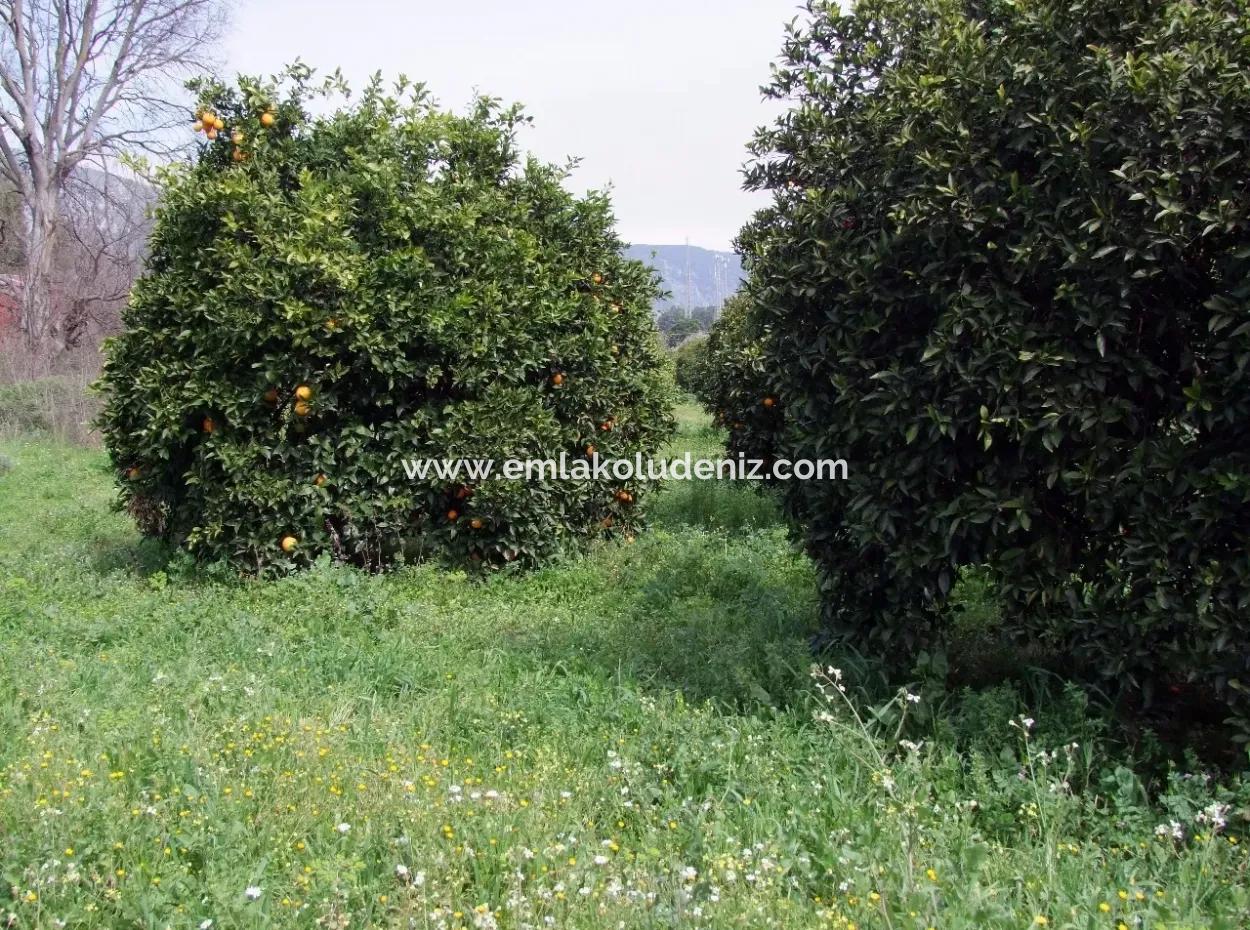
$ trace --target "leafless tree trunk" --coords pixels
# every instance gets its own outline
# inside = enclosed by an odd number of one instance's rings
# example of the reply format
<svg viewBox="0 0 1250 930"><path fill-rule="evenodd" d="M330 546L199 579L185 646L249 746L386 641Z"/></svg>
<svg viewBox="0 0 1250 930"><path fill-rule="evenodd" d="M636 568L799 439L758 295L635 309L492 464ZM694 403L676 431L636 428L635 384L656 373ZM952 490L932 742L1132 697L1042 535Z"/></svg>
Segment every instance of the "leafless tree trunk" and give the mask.
<svg viewBox="0 0 1250 930"><path fill-rule="evenodd" d="M39 358L52 354L63 340L53 311L52 281L65 192L79 168L93 164L103 170L122 153L169 153L173 130L186 116L175 101L177 79L203 67L206 51L221 29L223 0L0 0L0 173L20 194L26 214L25 269L20 322L28 350Z"/></svg>
<svg viewBox="0 0 1250 930"><path fill-rule="evenodd" d="M66 351L85 347L118 327L120 311L141 268L151 223L148 212L157 192L138 179L92 171L78 174L64 192L60 213L61 227L55 252L51 284L51 328Z"/></svg>

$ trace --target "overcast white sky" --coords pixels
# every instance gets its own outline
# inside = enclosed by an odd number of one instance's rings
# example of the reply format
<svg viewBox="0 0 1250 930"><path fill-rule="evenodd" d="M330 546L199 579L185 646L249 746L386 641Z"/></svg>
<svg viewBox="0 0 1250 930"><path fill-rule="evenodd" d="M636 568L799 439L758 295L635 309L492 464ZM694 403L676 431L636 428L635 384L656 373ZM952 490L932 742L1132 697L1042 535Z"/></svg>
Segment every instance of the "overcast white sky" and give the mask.
<svg viewBox="0 0 1250 930"><path fill-rule="evenodd" d="M758 91L782 45L783 25L799 13L798 0L413 0L237 0L222 60L244 73L271 74L297 57L323 73L340 66L355 88L378 68L389 78L401 73L427 83L442 105L461 110L475 90L510 101L521 101L536 122L521 139L528 149L550 162L580 155L583 165L570 181L577 190L611 185L620 232L628 242L663 244L684 242L723 250L762 199L742 191L740 169L753 128L770 119L777 106L763 103Z"/></svg>

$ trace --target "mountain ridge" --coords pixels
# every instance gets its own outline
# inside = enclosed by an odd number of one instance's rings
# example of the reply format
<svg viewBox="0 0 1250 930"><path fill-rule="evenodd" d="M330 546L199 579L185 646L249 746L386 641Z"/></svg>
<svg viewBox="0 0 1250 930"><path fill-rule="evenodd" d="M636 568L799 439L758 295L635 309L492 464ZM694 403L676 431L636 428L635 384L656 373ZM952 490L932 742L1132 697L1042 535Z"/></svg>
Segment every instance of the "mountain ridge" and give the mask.
<svg viewBox="0 0 1250 930"><path fill-rule="evenodd" d="M627 257L638 260L652 267L659 273L668 296L658 299L654 305L657 312L671 306L692 307L708 306L719 307L737 290L744 276L740 258L735 252L713 250L691 245L642 244L630 244L625 251Z"/></svg>

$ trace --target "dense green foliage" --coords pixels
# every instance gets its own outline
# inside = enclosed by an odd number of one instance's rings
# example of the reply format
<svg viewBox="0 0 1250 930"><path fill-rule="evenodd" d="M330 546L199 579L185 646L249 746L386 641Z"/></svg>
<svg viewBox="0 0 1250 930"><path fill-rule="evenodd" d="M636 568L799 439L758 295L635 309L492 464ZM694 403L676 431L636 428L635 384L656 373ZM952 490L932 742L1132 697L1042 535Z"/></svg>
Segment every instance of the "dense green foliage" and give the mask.
<svg viewBox="0 0 1250 930"><path fill-rule="evenodd" d="M768 498L721 482L679 482L656 498L653 532L534 573L469 584L463 573L425 564L375 576L331 563L269 583L209 579L189 556L147 539L105 505L114 491L103 455L58 445L8 442L0 446L17 464L0 482L0 870L0 912L14 928L227 927L495 927L724 927L1036 930L1040 916L1054 928L1238 928L1250 912L1246 785L1183 768L1143 781L1077 692L1002 688L963 697L918 688L920 703L875 686L870 663L836 658L864 727L839 695L821 701L808 677L808 636L817 624L814 577L777 522L719 530L698 523L695 510L723 518ZM681 439L700 454L721 438L691 420Z"/></svg>
<svg viewBox="0 0 1250 930"><path fill-rule="evenodd" d="M1216 700L1250 716L1250 201L1245 174L1250 145L1250 11L1244 0L1213 2L872 0L843 15L835 4L810 3L810 22L792 28L771 92L794 101L789 113L756 139L749 183L776 198L741 235L765 341L765 367L776 380L789 424L782 446L792 457L834 452L852 462L849 482L792 487L789 507L806 522L830 624L876 650L905 659L946 631L942 604L961 566L986 563L1003 598L1008 632L1053 651L1068 669L1170 704Z"/></svg>
<svg viewBox="0 0 1250 930"><path fill-rule="evenodd" d="M307 113L307 75L293 68L285 91L244 79L236 90L210 82L200 86L202 124L222 123L192 168L167 175L146 271L124 316L126 331L112 344L103 383L109 400L101 423L126 504L146 532L180 542L197 555L254 571L308 563L320 553L374 567L406 556L438 556L465 565L537 564L592 539L636 526L647 487L613 480L492 479L472 488L468 480L408 479L405 459L495 459L570 460L652 453L671 429L671 388L650 318L657 285L646 266L623 258L606 196L573 197L562 187L565 171L519 157L514 137L521 115L483 98L463 117L436 110L421 88L402 87L390 98L375 81L352 106L315 119Z"/></svg>
<svg viewBox="0 0 1250 930"><path fill-rule="evenodd" d="M708 345L706 336L697 335L686 339L673 350L676 386L687 393L698 395L702 392L708 377Z"/></svg>
<svg viewBox="0 0 1250 930"><path fill-rule="evenodd" d="M715 423L727 429L727 450L732 454L768 462L772 461L785 419L776 387L778 380L767 369L765 351L765 330L759 315L753 313L748 299L740 294L727 302L720 317L713 326L707 342L707 357L701 382L694 391L712 416Z"/></svg>
<svg viewBox="0 0 1250 930"><path fill-rule="evenodd" d="M659 312L656 318L656 325L660 332L666 336L681 324L687 322L693 322L694 326L687 331L692 332L708 332L719 315L720 308L713 306L697 306L693 307L671 306Z"/></svg>

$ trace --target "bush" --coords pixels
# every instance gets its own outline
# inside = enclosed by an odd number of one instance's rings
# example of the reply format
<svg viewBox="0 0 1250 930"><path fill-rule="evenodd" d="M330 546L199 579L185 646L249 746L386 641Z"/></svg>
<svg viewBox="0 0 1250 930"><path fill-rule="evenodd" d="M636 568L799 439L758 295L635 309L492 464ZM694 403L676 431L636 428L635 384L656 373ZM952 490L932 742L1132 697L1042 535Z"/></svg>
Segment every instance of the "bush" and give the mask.
<svg viewBox="0 0 1250 930"><path fill-rule="evenodd" d="M1197 692L1250 715L1250 208L1244 169L1250 153L1250 21L1243 2L1158 3L1141 0L1040 0L1036 3L875 0L842 15L835 4L809 3L810 23L793 27L771 93L795 98L791 114L757 137L748 184L775 197L742 234L765 359L787 413L786 452L793 457L835 452L852 463L849 482L791 486L789 510L807 523L809 547L822 570L828 623L901 662L946 634L951 617L942 604L962 566L987 563L1004 602L1003 621L1014 635L1059 650L1073 671L1171 703Z"/></svg>
<svg viewBox="0 0 1250 930"><path fill-rule="evenodd" d="M675 369L676 386L683 391L698 396L703 389L708 373L707 368L708 356L707 337L703 335L695 335L680 343L672 353Z"/></svg>
<svg viewBox="0 0 1250 930"><path fill-rule="evenodd" d="M121 498L146 532L179 542L197 556L255 571L305 564L322 552L373 568L406 556L434 556L469 566L536 565L571 547L638 526L647 486L610 480L408 480L405 459L589 458L649 454L671 431L671 396L649 311L659 287L648 267L622 258L608 199L596 193L579 200L563 189L564 170L519 158L514 136L523 116L483 98L463 117L440 111L405 81L392 98L374 82L355 106L312 119L307 71L292 68L283 88L244 78L235 89L212 82L196 84L204 128L221 123L191 169L167 172L147 271L135 288L122 335L112 342L103 382L109 402L101 420L109 452L120 476Z"/></svg>
<svg viewBox="0 0 1250 930"><path fill-rule="evenodd" d="M72 443L85 441L88 435L90 423L96 413L95 401L88 395L83 379L68 376L55 376L0 385L0 434L16 435L44 433Z"/></svg>
<svg viewBox="0 0 1250 930"><path fill-rule="evenodd" d="M711 330L707 343L706 373L696 394L717 423L728 431L726 445L728 453L772 463L785 420L773 375L766 368L764 333L760 318L752 313L748 300L740 295L729 300Z"/></svg>

